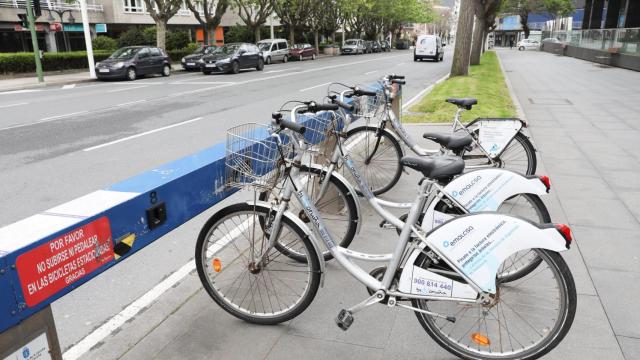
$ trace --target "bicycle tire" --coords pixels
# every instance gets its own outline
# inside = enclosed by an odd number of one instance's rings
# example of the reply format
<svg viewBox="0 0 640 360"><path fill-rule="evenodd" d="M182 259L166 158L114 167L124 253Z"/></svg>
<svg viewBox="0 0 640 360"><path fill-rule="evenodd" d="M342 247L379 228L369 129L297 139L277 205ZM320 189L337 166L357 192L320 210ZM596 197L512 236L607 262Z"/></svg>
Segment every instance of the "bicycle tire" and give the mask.
<svg viewBox="0 0 640 360"><path fill-rule="evenodd" d="M357 208L356 198L349 190L348 186L343 183L342 181L332 174L328 179L332 185L334 185L339 197L343 199L348 213L347 227L342 238L339 242L339 246L346 248L350 245L354 238L356 233L359 216ZM315 167L310 167L303 165L299 168L301 176L309 172L318 175L325 179L326 170ZM285 255L299 261L304 261L304 257L288 249L278 242L274 246ZM294 202L289 202L289 211L296 215L307 224L309 220L300 208L295 208L291 205L299 205ZM323 213L322 205L315 204L327 226L332 229L332 236L336 235L335 228L331 226L331 221L327 222L326 212ZM327 250L323 250L322 254L325 261L333 260L333 255ZM268 201L270 192L264 191L260 193L259 198L262 201Z"/></svg>
<svg viewBox="0 0 640 360"><path fill-rule="evenodd" d="M537 168L537 159L535 149L527 137L523 133L518 132L501 153L496 158L499 167L511 170L526 175L534 175ZM522 147L527 159L526 169L524 166L517 167L509 164L511 159L508 157L512 150L518 146ZM480 155L469 154L468 149L462 149L455 154L462 157L466 165L475 165L472 160L477 159L481 159L480 161L485 163L490 167L490 163L484 154ZM474 138L478 139L478 131L477 129L473 131Z"/></svg>
<svg viewBox="0 0 640 360"><path fill-rule="evenodd" d="M320 261L314 247L305 231L300 227L286 214L282 218L282 228L279 237L283 235L282 231L287 230L284 236L292 234L294 238L305 250L308 255L305 263L309 270L307 275L299 275L301 279L292 279L299 270L284 270L275 268L286 262L276 261L280 253L274 250L273 257L258 273L251 273L257 269L250 266L256 262L242 263L249 260L246 256L242 259L244 253L248 251L255 253L254 247L241 251L235 241L241 236L232 234L243 231L242 227L250 228L255 235L255 229L260 227L252 226L246 222L256 222L255 217L268 217L273 215L276 211L262 205L245 203L238 203L226 207L217 212L208 219L199 234L196 246L196 254L195 258L197 271L204 288L211 297L220 307L233 316L248 322L265 325L271 325L281 323L292 319L304 311L312 301L316 294L320 283ZM255 292L248 290L238 305L234 300L245 279L243 274L233 298L229 299L218 285L217 280L227 268L231 271L238 269L246 272L249 286L256 284L264 312L258 312L259 303L255 302ZM271 313L267 312L260 286L269 287L268 280L275 287L278 282L273 283L273 273L286 272L286 282L279 280L286 288L287 293L278 297L277 292L271 289L271 293L265 289L265 294L271 307ZM275 312L273 302L287 296L297 288L298 282L305 285L302 295L290 306ZM208 240L218 227L222 236L222 243L215 242L219 247L210 249ZM217 273L213 279L209 275L207 255L208 251L214 252L215 257L212 261L213 271ZM250 291L253 299L254 310L244 308L243 304ZM216 256L226 255L226 250L238 252L231 261L221 260ZM227 226L222 227L228 219L233 219L235 215L237 219L230 222L230 226L236 226L229 231ZM291 269L298 269L302 266L300 262L291 262ZM253 218L247 218L243 221L242 214L252 214ZM215 259L219 259L219 271L215 270ZM239 279L233 272L230 276L235 278L233 285ZM256 281L252 281L251 275L255 275ZM273 269L266 270L271 263ZM262 280L258 279L258 274L262 274ZM266 279L265 273L269 273L269 279ZM249 238L245 236L246 240L255 241ZM234 247L228 245L233 241Z"/></svg>
<svg viewBox="0 0 640 360"><path fill-rule="evenodd" d="M546 206L539 196L534 194L519 194L505 201L497 211L501 213L523 217L531 221L538 223L551 223L550 215ZM529 250L522 250L510 256L507 260L511 259L511 264L509 268L513 268L520 260L524 259L522 266L516 268L508 273L504 273L505 269L502 267L499 269L498 278L502 283L513 282L525 276L533 271L538 267L542 260L534 254L531 254ZM515 202L520 195L529 202L537 215L536 219L526 216L521 213L515 213L507 210L504 206L509 204L508 201ZM434 208L437 211L450 214L461 215L462 211L456 208L451 208L441 200Z"/></svg>
<svg viewBox="0 0 640 360"><path fill-rule="evenodd" d="M380 195L388 191L395 186L401 175L403 168L400 160L403 156L403 151L400 144L394 135L386 129L382 129L372 126L362 126L349 130L343 144L343 150L351 155L356 167L363 175L368 184L371 186L373 177L377 176L381 185L370 187L374 195ZM349 139L353 139L360 136L373 140L368 133L373 133L374 138L384 138L384 141L391 144L379 154L383 154L392 149L387 160L382 159L374 157L369 164L364 164L366 158L377 154L369 154L370 144L367 144L364 156L360 155L347 148L350 144ZM389 162L391 167L392 175L385 179L381 175L373 170L369 171L369 166L371 166L376 159L379 168L382 161ZM355 184L355 181L349 171L342 165L342 171L344 176ZM358 195L362 196L361 191L355 186Z"/></svg>
<svg viewBox="0 0 640 360"><path fill-rule="evenodd" d="M456 314L456 322L454 326L458 326L470 307L475 305L479 308L477 314L484 318L485 332L486 339L492 339L487 346L491 348L480 350L480 345L472 346L464 345L459 343L467 334L471 333L478 323L478 334L483 331L480 316L460 338L453 340L463 330L453 328L449 330L444 329L448 324L439 327L437 322L443 320L418 312L414 312L423 328L436 343L446 350L462 359L476 360L480 359L485 360L527 360L538 359L553 349L563 340L570 328L574 319L577 305L577 295L574 281L569 268L563 258L557 252L541 249L535 249L537 253L549 267L557 279L558 291L558 316L547 315L549 308L541 311L546 313L533 318L528 326L537 331L534 325L540 327L542 322L550 319L554 322L551 328L545 327L540 330L538 342L532 345L525 341L517 343L530 345L526 348L515 350L513 346L513 341L518 339L510 333L505 312L505 305L507 306L506 313L513 312L515 317L527 321L524 317L529 315L533 307L526 304L518 304L517 311L505 302L505 294L501 293L495 311L498 315L492 314L494 307L487 309L480 304L465 304L467 310L460 310L460 315ZM538 294L540 290L531 290L527 293L525 288L518 301L531 301L538 305L542 299L555 300ZM437 305L445 303L445 301L431 301L412 299L412 305L417 308L430 311L437 311ZM500 315L506 324L498 324L497 331L502 336L495 336L489 337L489 326L486 319L487 314L493 315L493 321L500 323ZM502 332L506 331L511 347L511 351L506 352L502 349L510 344L503 344ZM499 291L507 290L517 294L518 289L512 285L502 288L498 282ZM416 261L425 261L429 261L427 256L421 255ZM530 291L536 291L535 300L527 300L532 297ZM512 329L521 331L512 322ZM497 340L501 343L497 345L493 342ZM503 304L501 313L499 303ZM429 307L430 302L435 308ZM495 329L493 323L490 328ZM449 300L448 304L454 304Z"/></svg>

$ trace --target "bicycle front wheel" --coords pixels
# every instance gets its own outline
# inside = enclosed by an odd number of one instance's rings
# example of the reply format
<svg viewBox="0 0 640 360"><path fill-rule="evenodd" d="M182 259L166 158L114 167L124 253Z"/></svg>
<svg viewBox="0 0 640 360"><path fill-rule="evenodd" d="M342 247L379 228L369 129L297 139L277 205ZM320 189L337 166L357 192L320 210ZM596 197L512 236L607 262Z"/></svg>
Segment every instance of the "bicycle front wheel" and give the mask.
<svg viewBox="0 0 640 360"><path fill-rule="evenodd" d="M351 156L357 169L358 169L374 195L380 195L390 190L398 181L402 172L402 165L399 160L403 157L403 152L399 142L388 130L370 126L361 126L348 131L347 136L342 145L343 151ZM357 185L348 169L342 166L343 175L352 182ZM361 190L357 191L361 196Z"/></svg>
<svg viewBox="0 0 640 360"><path fill-rule="evenodd" d="M490 359L494 360L537 359L550 351L560 343L569 330L574 319L577 303L576 287L569 268L558 253L541 249L534 249L543 262L535 271L515 282L507 283L497 282L496 298L488 305L439 300L435 301L421 300L412 300L413 306L420 309L455 317L455 323L415 311L420 323L429 335L443 348L463 359ZM427 256L422 256L422 266L428 268L430 260Z"/></svg>
<svg viewBox="0 0 640 360"><path fill-rule="evenodd" d="M210 218L200 232L196 246L196 265L201 282L206 290L216 303L233 316L249 322L260 324L277 324L291 319L303 312L313 300L319 286L320 278L320 265L317 253L306 233L287 216L282 217L278 238L278 242L290 248L304 249L299 252L305 256L305 261L301 262L288 258L275 248L268 248L269 237L260 224L261 220L268 224L275 215L275 211L266 207L245 203L240 203L225 207Z"/></svg>

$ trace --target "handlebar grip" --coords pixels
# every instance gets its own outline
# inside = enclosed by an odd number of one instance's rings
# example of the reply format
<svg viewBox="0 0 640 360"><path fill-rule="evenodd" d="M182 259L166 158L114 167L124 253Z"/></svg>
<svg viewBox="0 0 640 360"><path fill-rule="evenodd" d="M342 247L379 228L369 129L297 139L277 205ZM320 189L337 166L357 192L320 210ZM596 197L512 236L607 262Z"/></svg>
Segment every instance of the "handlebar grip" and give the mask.
<svg viewBox="0 0 640 360"><path fill-rule="evenodd" d="M306 127L300 124L290 121L282 119L278 121L278 125L283 129L285 128L291 130L300 134L304 134L306 130Z"/></svg>
<svg viewBox="0 0 640 360"><path fill-rule="evenodd" d="M353 111L355 107L351 104L347 104L339 100L335 99L331 101L333 101L333 104L335 104L344 109L349 111Z"/></svg>
<svg viewBox="0 0 640 360"><path fill-rule="evenodd" d="M392 82L391 83L403 85L407 84L405 80L400 80L394 79L390 81Z"/></svg>
<svg viewBox="0 0 640 360"><path fill-rule="evenodd" d="M377 94L376 92L372 91L363 90L359 89L356 88L353 93L357 96L376 96Z"/></svg>
<svg viewBox="0 0 640 360"><path fill-rule="evenodd" d="M389 74L389 79L393 80L394 79L405 79L405 77L406 76L402 75L391 74L390 76Z"/></svg>
<svg viewBox="0 0 640 360"><path fill-rule="evenodd" d="M316 104L312 106L309 106L309 111L314 112L326 110L327 111L334 111L339 109L339 106L336 104Z"/></svg>

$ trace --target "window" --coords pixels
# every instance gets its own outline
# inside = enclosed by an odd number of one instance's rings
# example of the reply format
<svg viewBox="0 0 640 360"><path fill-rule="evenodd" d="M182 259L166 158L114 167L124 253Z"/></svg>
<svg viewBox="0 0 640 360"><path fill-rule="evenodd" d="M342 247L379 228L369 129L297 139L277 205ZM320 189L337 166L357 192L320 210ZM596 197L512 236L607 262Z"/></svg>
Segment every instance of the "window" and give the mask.
<svg viewBox="0 0 640 360"><path fill-rule="evenodd" d="M287 45L286 42L279 42L278 44L278 48L281 50L285 50L287 49Z"/></svg>
<svg viewBox="0 0 640 360"><path fill-rule="evenodd" d="M150 50L151 56L162 56L162 54L160 50L161 49L155 48L151 48Z"/></svg>
<svg viewBox="0 0 640 360"><path fill-rule="evenodd" d="M125 12L136 13L144 13L145 11L144 4L144 0L123 0L124 2L124 10Z"/></svg>
<svg viewBox="0 0 640 360"><path fill-rule="evenodd" d="M150 53L148 48L142 48L138 53L138 58L141 59L146 58L150 56Z"/></svg>

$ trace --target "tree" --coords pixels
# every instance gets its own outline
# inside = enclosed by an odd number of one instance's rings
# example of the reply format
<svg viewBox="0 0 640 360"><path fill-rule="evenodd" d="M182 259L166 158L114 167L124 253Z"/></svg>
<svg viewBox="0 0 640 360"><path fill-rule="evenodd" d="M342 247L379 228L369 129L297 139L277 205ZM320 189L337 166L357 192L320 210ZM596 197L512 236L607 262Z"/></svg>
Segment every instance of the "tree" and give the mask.
<svg viewBox="0 0 640 360"><path fill-rule="evenodd" d="M495 23L496 15L500 7L502 0L477 0L474 5L475 19L475 24L473 32L472 45L470 57L470 65L476 65L480 64L480 57L482 53L483 43L486 37L486 34L491 26Z"/></svg>
<svg viewBox="0 0 640 360"><path fill-rule="evenodd" d="M192 12L198 22L202 25L204 34L203 36L204 44L209 45L209 35L212 29L216 29L220 23L222 17L226 11L229 5L229 0L186 0L186 5ZM203 12L202 16L198 8L202 7Z"/></svg>
<svg viewBox="0 0 640 360"><path fill-rule="evenodd" d="M156 25L156 32L157 30L156 41L157 47L164 49L167 48L165 44L166 40L167 23L178 11L182 4L182 0L144 0L146 8Z"/></svg>
<svg viewBox="0 0 640 360"><path fill-rule="evenodd" d="M343 25L344 17L344 13L342 5L341 0L328 0L324 2L323 14L321 21L322 30L326 36L330 36L335 43L335 32Z"/></svg>
<svg viewBox="0 0 640 360"><path fill-rule="evenodd" d="M460 0L460 11L458 21L453 59L450 76L464 76L468 75L468 71L470 56L471 39L473 31L474 11L474 3L479 0Z"/></svg>
<svg viewBox="0 0 640 360"><path fill-rule="evenodd" d="M396 37L405 23L429 23L433 21L435 17L431 1L427 0L393 0L389 1L383 1L385 4L385 9L383 14L386 30L392 33L392 43L395 42Z"/></svg>
<svg viewBox="0 0 640 360"><path fill-rule="evenodd" d="M305 25L311 13L310 13L309 9L311 9L316 0L274 0L274 9L282 23L287 24L289 28L289 40L291 44L295 44L295 30Z"/></svg>
<svg viewBox="0 0 640 360"><path fill-rule="evenodd" d="M572 0L504 0L501 12L505 14L519 15L522 28L524 32L525 38L529 38L530 30L528 26L528 16L532 13L540 13L547 12L555 17L569 15L573 10L573 5Z"/></svg>
<svg viewBox="0 0 640 360"><path fill-rule="evenodd" d="M314 46L319 53L319 32L323 29L324 23L323 19L327 16L325 12L326 7L327 3L332 2L329 0L317 0L312 3L310 9L308 9L310 15L309 15L307 24L309 28L313 33L314 37Z"/></svg>
<svg viewBox="0 0 640 360"><path fill-rule="evenodd" d="M260 28L267 20L274 10L274 0L233 0L233 5L237 10L239 16L246 26L252 30L254 34L255 42L260 41L261 35Z"/></svg>

